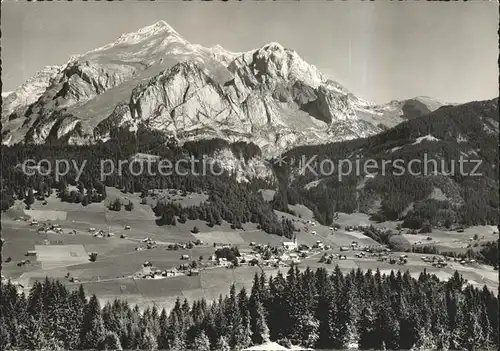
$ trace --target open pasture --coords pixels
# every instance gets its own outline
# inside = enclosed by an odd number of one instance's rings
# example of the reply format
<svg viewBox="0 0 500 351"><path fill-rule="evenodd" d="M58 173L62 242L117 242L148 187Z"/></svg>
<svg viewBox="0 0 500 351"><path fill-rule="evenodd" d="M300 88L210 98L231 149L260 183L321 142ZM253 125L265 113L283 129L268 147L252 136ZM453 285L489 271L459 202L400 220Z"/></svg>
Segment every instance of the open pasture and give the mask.
<svg viewBox="0 0 500 351"><path fill-rule="evenodd" d="M261 244L268 244L274 246L281 245L282 242L291 240L284 237L272 234L269 234L261 230L250 230L248 231L241 231L237 232L239 236L243 239L246 244L253 242ZM228 233L229 236L232 233Z"/></svg>
<svg viewBox="0 0 500 351"><path fill-rule="evenodd" d="M65 211L47 210L25 210L25 214L33 219L40 221L65 221L67 217L67 212Z"/></svg>
<svg viewBox="0 0 500 351"><path fill-rule="evenodd" d="M213 247L195 247L191 250L167 250L161 247L149 250L137 251L122 254L99 256L95 262L90 262L69 267L68 270L77 276L83 272L87 273L92 272L94 277L98 274L101 279L112 279L124 276L131 276L142 270L143 264L147 261L151 262L155 269L165 270L178 266L183 263L189 263L193 260L197 261L201 255L205 260L214 252ZM191 260L181 260L181 256L185 254L189 255Z"/></svg>
<svg viewBox="0 0 500 351"><path fill-rule="evenodd" d="M140 293L146 298L160 298L166 296L182 296L183 291L187 290L198 289L202 288L200 277L198 276L179 276L175 277L169 277L162 279L135 279L135 282Z"/></svg>
<svg viewBox="0 0 500 351"><path fill-rule="evenodd" d="M73 225L81 224L76 228L73 229L78 229L82 228L82 224L88 228L89 224L95 227L104 226L108 225L107 224L105 212L104 208L101 212L94 211L89 211L83 210L75 210L67 211L67 221Z"/></svg>
<svg viewBox="0 0 500 351"><path fill-rule="evenodd" d="M37 260L42 263L42 269L48 269L82 263L89 261L89 256L83 245L35 245L35 249L37 253Z"/></svg>
<svg viewBox="0 0 500 351"><path fill-rule="evenodd" d="M217 243L233 245L241 245L246 243L245 241L238 232L213 231L209 232L201 232L195 235L196 238L201 240L206 243Z"/></svg>

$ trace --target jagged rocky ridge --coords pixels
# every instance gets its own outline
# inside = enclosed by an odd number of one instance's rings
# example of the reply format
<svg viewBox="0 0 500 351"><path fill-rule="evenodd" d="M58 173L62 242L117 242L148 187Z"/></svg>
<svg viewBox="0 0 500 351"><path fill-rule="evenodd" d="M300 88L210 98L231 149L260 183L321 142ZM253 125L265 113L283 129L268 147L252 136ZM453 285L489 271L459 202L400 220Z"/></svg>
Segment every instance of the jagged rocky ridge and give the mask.
<svg viewBox="0 0 500 351"><path fill-rule="evenodd" d="M402 121L435 109L441 105L428 98L397 101L379 106L360 99L335 82L325 77L312 65L307 64L296 52L274 42L245 53L231 53L219 46L207 48L189 43L163 21L135 32L124 34L115 42L82 55L72 57L66 65L50 67L42 71L16 91L3 98L2 121L3 143L8 145L21 142L41 144L51 139L62 139L73 144L90 143L108 138L110 130L120 126L135 130L139 125L171 135L181 142L202 139L219 138L231 141L251 141L259 146L267 157L299 145L315 144L363 137L375 134Z"/></svg>

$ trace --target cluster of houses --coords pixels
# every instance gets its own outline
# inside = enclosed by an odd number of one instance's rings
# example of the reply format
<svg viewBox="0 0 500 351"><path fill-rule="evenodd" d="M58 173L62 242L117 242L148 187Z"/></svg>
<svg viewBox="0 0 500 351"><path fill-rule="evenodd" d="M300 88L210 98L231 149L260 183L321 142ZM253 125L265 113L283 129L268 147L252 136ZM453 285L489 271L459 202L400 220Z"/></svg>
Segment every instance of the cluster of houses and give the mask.
<svg viewBox="0 0 500 351"><path fill-rule="evenodd" d="M197 240L195 241L191 241L180 243L169 244L167 247L167 250L184 250L193 248L193 246L203 245L203 241L201 240Z"/></svg>
<svg viewBox="0 0 500 351"><path fill-rule="evenodd" d="M116 235L112 232L105 233L107 232L103 230L97 230L94 228L89 228L89 232L92 233L93 236L97 238L112 237L113 237ZM75 233L77 232L75 231L74 231Z"/></svg>
<svg viewBox="0 0 500 351"><path fill-rule="evenodd" d="M447 261L452 261L458 263L462 265L474 264L478 262L474 259L468 258L450 257L444 256L445 257L440 257L436 256L430 257L423 256L422 258L421 256L422 261L432 264L433 267L441 268L447 266Z"/></svg>
<svg viewBox="0 0 500 351"><path fill-rule="evenodd" d="M319 262L321 263L332 264L333 260L337 259L341 260L345 260L348 258L344 255L338 254L330 254L324 253L320 259Z"/></svg>
<svg viewBox="0 0 500 351"><path fill-rule="evenodd" d="M193 276L199 276L199 270L188 265L183 264L179 266L179 268L174 267L170 269L166 269L162 270L158 269L154 269L153 265L150 261L146 261L143 265L143 269L141 273L139 273L139 277L143 279L161 279L178 276L184 275Z"/></svg>
<svg viewBox="0 0 500 351"><path fill-rule="evenodd" d="M158 246L156 242L157 241L155 241L148 237L148 238L141 239L143 244L144 242L145 246L139 246L134 249L137 251L150 250L155 248Z"/></svg>
<svg viewBox="0 0 500 351"><path fill-rule="evenodd" d="M440 257L436 256L430 257L424 256L420 258L422 259L421 260L427 263L431 263L433 267L440 268L447 266L446 258L444 257Z"/></svg>
<svg viewBox="0 0 500 351"><path fill-rule="evenodd" d="M241 256L236 258L237 263L240 265L248 264L253 265L277 267L285 267L293 265L297 265L301 263L301 259L306 258L311 254L311 251L318 251L331 249L320 240L318 240L312 247L305 244L298 244L295 237L293 241L287 241L282 243L281 247L272 247L268 245L255 244L253 241L249 246L253 247L253 252L249 253L242 253Z"/></svg>
<svg viewBox="0 0 500 351"><path fill-rule="evenodd" d="M42 224L37 230L38 233L53 234L63 234L63 230L59 224ZM38 221L34 220L29 224L32 226L36 226L39 224Z"/></svg>

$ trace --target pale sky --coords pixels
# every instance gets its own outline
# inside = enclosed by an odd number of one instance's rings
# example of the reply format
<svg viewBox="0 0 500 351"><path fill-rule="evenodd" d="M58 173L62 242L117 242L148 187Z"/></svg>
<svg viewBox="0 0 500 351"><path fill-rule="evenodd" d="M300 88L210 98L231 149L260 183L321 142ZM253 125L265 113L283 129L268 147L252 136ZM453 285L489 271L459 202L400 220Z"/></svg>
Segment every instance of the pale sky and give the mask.
<svg viewBox="0 0 500 351"><path fill-rule="evenodd" d="M2 2L2 91L13 90L45 65L63 65L71 55L83 53L116 40L122 33L134 31L164 19L183 37L193 43L209 46L219 44L230 51L245 51L259 47L273 41L295 50L308 62L317 66L323 73L364 99L380 103L424 95L448 102L464 102L498 97L498 2L434 2L332 2L311 0L296 2L281 1L249 2L158 2L64 2L22 3Z"/></svg>

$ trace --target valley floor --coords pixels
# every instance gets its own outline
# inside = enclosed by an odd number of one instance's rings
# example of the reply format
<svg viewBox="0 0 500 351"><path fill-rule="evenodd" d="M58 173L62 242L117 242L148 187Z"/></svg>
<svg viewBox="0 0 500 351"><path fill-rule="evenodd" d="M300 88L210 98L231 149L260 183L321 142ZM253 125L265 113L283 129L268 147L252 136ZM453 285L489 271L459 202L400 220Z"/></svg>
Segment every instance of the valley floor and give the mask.
<svg viewBox="0 0 500 351"><path fill-rule="evenodd" d="M4 277L18 283L27 292L36 280L43 280L46 276L59 279L72 289L82 284L87 292L96 294L103 302L117 298L125 299L144 308L153 304L170 309L178 297L185 298L192 301L203 297L208 300L214 300L228 292L231 284L235 284L237 289L244 287L249 291L255 274L263 271L268 275L274 275L280 270L286 274L287 267L252 266L248 265L231 268L216 265L207 260L215 253L214 242L218 245L236 245L241 253L251 253L254 245L280 246L289 239L265 233L252 224L244 224L244 230L234 230L226 223L211 228L201 221L189 221L172 226L157 226L150 206L152 199L148 198L148 204L142 204L138 194L124 194L115 189L109 189L107 202L119 197L134 204L133 211L122 210L118 212L108 210L105 203L86 206L64 203L52 196L45 206L37 202L31 210L25 210L23 204L17 203L2 216L2 237L4 241L2 271ZM498 272L489 266L478 264L465 265L451 261L445 268L437 268L422 260L423 254L409 253L406 265L396 265L379 261L373 256L357 257L357 251L340 251L355 242L362 246L376 247L381 245L359 232L342 229L335 231L314 222L311 211L301 205L291 207L296 215L276 212L279 217L283 216L291 219L297 229L297 243L312 246L319 241L330 248L326 250L312 252L299 263L299 269L325 267L332 271L337 264L345 273L353 269L372 270L379 269L382 274L390 274L391 270L409 270L412 276L417 276L425 270L441 279L448 279L456 270L472 285L485 286L497 293L498 289ZM436 231L432 233L433 243L447 251L461 250L476 233L479 241L494 240L498 238L491 226L469 228L462 233ZM142 266L146 261L151 262L155 269L165 271L194 260L199 262L199 274L191 276L185 274L159 279L143 279L148 270ZM375 224L362 214L339 214L337 222L343 229L347 225L373 225L383 227L395 227L396 223ZM204 194L172 195L160 195L185 205L198 203L207 199ZM190 249L168 250L168 245L198 241L204 242ZM62 233L36 230L43 224L61 225ZM402 234L412 245L427 242L418 235ZM331 264L320 263L319 259L324 253L338 255ZM144 246L147 238L157 246L150 249L136 250ZM98 253L95 263L89 260L89 253ZM36 257L26 257L27 251L36 251ZM191 231L195 225L201 231L195 235ZM189 255L189 261L183 260L182 255ZM38 225L31 225L32 220L38 220ZM28 264L20 265L23 260L30 260ZM398 258L400 253L388 253ZM337 259L340 254L345 255L345 259ZM103 235L95 235L100 229Z"/></svg>

